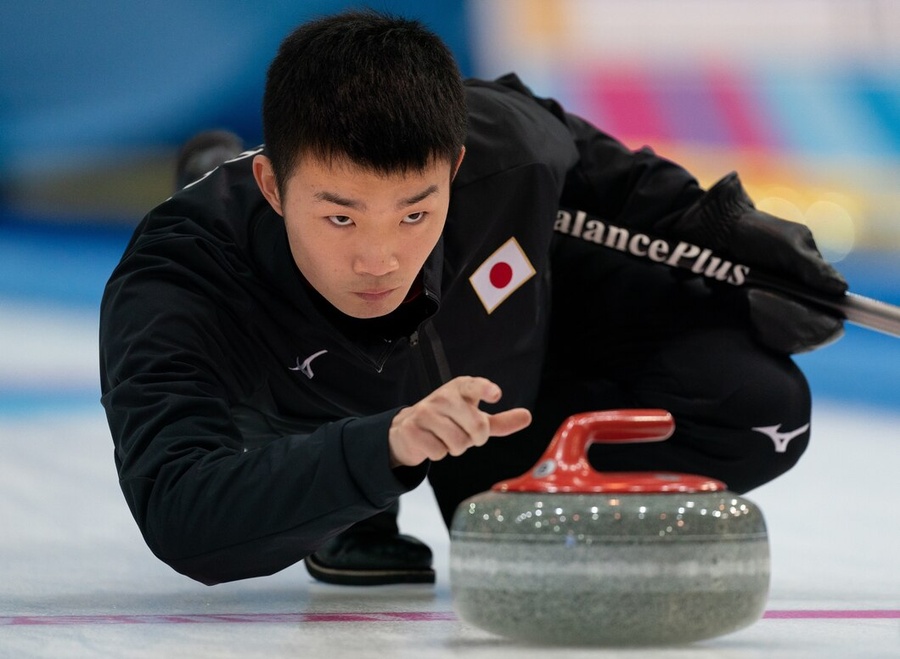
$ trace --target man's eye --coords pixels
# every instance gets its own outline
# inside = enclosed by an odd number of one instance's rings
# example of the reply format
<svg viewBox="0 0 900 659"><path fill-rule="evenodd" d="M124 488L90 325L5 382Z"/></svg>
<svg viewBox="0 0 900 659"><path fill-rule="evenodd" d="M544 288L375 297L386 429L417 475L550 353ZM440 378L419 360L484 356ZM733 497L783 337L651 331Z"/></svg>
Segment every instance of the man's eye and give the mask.
<svg viewBox="0 0 900 659"><path fill-rule="evenodd" d="M407 215L402 221L407 224L415 224L420 222L425 219L427 215L427 211L420 211Z"/></svg>
<svg viewBox="0 0 900 659"><path fill-rule="evenodd" d="M339 215L333 215L327 217L328 221L337 226L348 226L353 223L352 219L347 216Z"/></svg>

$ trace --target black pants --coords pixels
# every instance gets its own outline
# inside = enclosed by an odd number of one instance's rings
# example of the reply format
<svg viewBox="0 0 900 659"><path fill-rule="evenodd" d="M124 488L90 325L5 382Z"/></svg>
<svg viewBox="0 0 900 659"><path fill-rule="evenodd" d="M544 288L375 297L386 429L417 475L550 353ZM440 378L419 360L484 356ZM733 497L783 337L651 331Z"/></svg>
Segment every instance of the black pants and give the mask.
<svg viewBox="0 0 900 659"><path fill-rule="evenodd" d="M674 471L704 475L723 480L731 491L742 493L783 474L795 464L808 444L811 401L805 378L790 358L765 349L751 338L743 294L735 288L712 291L701 281L677 279L667 268L638 263L616 253L598 254L598 248L567 237L554 257L552 330L547 358L532 425L512 437L491 439L485 446L432 464L429 479L447 525L457 507L465 498L488 489L498 481L524 473L536 464L556 429L569 415L586 411L629 408L661 408L671 412L677 425L674 435L663 443L591 446L587 456L596 469L610 471ZM778 442L758 428L775 427L786 435L805 427L792 440Z"/></svg>

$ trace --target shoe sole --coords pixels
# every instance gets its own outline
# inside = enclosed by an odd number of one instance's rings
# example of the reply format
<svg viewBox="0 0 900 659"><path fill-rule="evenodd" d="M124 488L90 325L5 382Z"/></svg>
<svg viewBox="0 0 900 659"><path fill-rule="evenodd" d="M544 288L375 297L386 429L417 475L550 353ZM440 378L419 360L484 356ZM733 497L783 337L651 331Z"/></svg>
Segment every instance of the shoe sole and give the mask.
<svg viewBox="0 0 900 659"><path fill-rule="evenodd" d="M435 571L431 568L426 568L395 570L386 569L380 570L363 570L339 569L328 567L315 560L314 556L307 556L304 561L308 572L316 579L325 583L340 585L383 585L405 583L435 583Z"/></svg>

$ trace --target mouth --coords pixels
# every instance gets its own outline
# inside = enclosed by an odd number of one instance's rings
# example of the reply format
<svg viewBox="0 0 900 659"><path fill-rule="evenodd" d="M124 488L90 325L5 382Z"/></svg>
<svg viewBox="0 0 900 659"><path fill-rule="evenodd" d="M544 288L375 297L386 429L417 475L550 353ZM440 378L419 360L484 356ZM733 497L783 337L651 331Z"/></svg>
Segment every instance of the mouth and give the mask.
<svg viewBox="0 0 900 659"><path fill-rule="evenodd" d="M355 292L355 295L368 302L377 302L385 299L395 292L398 288L391 288L389 289L375 289Z"/></svg>

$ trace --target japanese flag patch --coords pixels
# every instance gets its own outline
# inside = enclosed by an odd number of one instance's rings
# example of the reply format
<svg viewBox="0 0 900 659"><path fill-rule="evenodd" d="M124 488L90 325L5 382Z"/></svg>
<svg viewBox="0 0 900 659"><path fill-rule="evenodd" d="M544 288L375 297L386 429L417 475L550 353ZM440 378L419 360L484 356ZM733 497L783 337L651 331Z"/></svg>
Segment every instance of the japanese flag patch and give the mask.
<svg viewBox="0 0 900 659"><path fill-rule="evenodd" d="M488 314L492 313L497 307L534 275L536 271L519 244L514 237L508 240L480 265L472 275L469 280Z"/></svg>

